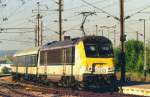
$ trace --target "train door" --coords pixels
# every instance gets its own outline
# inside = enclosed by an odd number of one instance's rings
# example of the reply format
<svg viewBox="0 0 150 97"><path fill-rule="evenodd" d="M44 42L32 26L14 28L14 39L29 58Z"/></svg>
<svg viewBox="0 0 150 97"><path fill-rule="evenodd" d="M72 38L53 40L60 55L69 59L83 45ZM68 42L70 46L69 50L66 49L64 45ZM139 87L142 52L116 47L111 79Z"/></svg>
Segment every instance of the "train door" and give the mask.
<svg viewBox="0 0 150 97"><path fill-rule="evenodd" d="M36 76L39 77L39 68L40 64L41 60L40 62L41 52L39 51L37 55L37 59L35 60L37 60L36 65Z"/></svg>
<svg viewBox="0 0 150 97"><path fill-rule="evenodd" d="M29 62L30 58L29 60L30 57L28 56L24 56L25 62L24 61L25 69L25 79L28 79L28 68Z"/></svg>
<svg viewBox="0 0 150 97"><path fill-rule="evenodd" d="M74 64L73 66L74 62L74 58L73 60L74 56L74 48L72 47L68 48L63 49L63 61L64 59L63 63L64 62L63 66L63 70L65 75L65 85L70 86L71 85L73 80L74 80L73 72L73 68Z"/></svg>
<svg viewBox="0 0 150 97"><path fill-rule="evenodd" d="M65 47L62 51L63 59L62 57L63 61L62 59L63 67L63 76L66 76L66 51Z"/></svg>
<svg viewBox="0 0 150 97"><path fill-rule="evenodd" d="M18 77L18 70L19 62L19 58L17 57L15 57L15 64L14 68L16 65L16 77Z"/></svg>

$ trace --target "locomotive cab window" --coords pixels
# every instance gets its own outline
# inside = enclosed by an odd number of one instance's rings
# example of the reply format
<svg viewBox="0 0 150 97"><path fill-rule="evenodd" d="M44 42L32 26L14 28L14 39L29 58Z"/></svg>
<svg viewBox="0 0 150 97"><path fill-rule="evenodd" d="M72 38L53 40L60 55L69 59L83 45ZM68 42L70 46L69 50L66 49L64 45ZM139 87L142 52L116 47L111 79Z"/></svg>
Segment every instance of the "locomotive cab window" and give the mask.
<svg viewBox="0 0 150 97"><path fill-rule="evenodd" d="M113 57L113 49L111 44L106 44L102 45L99 45L99 49L98 47L99 50L99 53L100 57Z"/></svg>
<svg viewBox="0 0 150 97"><path fill-rule="evenodd" d="M15 64L20 66L24 66L28 65L29 66L36 66L37 64L37 55L22 55L24 56L19 56L15 57Z"/></svg>
<svg viewBox="0 0 150 97"><path fill-rule="evenodd" d="M85 49L87 57L95 57L99 56L98 53L99 55L98 50L98 49L97 45L93 44L86 44L85 47Z"/></svg>
<svg viewBox="0 0 150 97"><path fill-rule="evenodd" d="M85 44L84 48L85 46L85 52L87 57L112 57L113 55L113 51L111 43L103 44L98 44L94 43L96 44Z"/></svg>

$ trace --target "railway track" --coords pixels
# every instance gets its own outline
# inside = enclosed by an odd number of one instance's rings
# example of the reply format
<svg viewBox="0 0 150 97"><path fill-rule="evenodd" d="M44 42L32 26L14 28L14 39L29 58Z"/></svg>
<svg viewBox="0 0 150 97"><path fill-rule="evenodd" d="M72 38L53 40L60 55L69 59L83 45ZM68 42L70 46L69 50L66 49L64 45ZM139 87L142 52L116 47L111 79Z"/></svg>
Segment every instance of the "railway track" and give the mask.
<svg viewBox="0 0 150 97"><path fill-rule="evenodd" d="M100 92L95 92L87 90L88 91L80 91L72 89L66 88L50 87L49 86L37 83L25 81L21 82L8 82L3 80L1 81L0 79L0 87L6 88L6 89L12 93L13 93L21 96L12 96L10 95L6 92L0 90L0 96L2 93L2 97L141 97L143 96L128 95L120 94L116 92L102 92L104 93Z"/></svg>
<svg viewBox="0 0 150 97"><path fill-rule="evenodd" d="M0 91L0 95L3 97L19 97L17 96L22 97L39 97L41 96L37 96L30 93L24 90L24 86L23 88L21 85L13 83L1 82L0 80L0 87L4 89L4 91Z"/></svg>
<svg viewBox="0 0 150 97"><path fill-rule="evenodd" d="M0 97L10 97L10 95L8 93L0 91Z"/></svg>
<svg viewBox="0 0 150 97"><path fill-rule="evenodd" d="M37 83L26 81L22 83L27 84L31 85L32 86L28 86L28 90L33 91L40 91L54 94L63 96L67 97L66 96L68 97L69 94L69 97L71 96L80 97L144 97L142 96L134 95L126 94L122 94L120 90L120 93L118 92L102 91L96 90L85 90L81 91L74 89L64 88L52 87L45 85Z"/></svg>
<svg viewBox="0 0 150 97"><path fill-rule="evenodd" d="M11 74L0 74L0 77L4 77L11 76Z"/></svg>

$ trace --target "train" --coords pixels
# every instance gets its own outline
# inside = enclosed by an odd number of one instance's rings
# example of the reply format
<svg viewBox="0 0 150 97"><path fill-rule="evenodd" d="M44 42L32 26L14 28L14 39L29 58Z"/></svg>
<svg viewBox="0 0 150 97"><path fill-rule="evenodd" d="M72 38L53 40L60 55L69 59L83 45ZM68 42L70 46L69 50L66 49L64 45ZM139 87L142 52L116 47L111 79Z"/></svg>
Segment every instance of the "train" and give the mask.
<svg viewBox="0 0 150 97"><path fill-rule="evenodd" d="M84 37L69 39L62 41L56 41L48 43L40 47L37 47L21 51L19 51L14 55L14 59L15 59L14 63L12 66L12 73L13 79L20 79L18 80L25 79L31 80L46 81L56 83L61 86L66 87L76 87L80 89L82 88L89 87L94 87L110 86L114 87L116 82L114 54L111 40L103 36L84 36Z"/></svg>

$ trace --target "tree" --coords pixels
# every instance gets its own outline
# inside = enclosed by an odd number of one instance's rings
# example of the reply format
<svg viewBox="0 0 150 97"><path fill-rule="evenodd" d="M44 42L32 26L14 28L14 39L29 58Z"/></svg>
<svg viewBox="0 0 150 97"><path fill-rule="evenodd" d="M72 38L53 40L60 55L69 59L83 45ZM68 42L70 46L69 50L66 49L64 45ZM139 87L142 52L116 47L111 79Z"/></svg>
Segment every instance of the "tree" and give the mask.
<svg viewBox="0 0 150 97"><path fill-rule="evenodd" d="M139 41L134 40L130 40L126 42L125 45L125 55L126 67L126 71L129 72L140 72L140 74L143 70L143 52L144 50L143 43ZM117 68L120 68L120 61L121 59L120 54L120 50L121 49L117 48L115 50L115 55Z"/></svg>
<svg viewBox="0 0 150 97"><path fill-rule="evenodd" d="M2 69L2 73L6 74L10 73L10 68L7 67L3 67Z"/></svg>
<svg viewBox="0 0 150 97"><path fill-rule="evenodd" d="M114 53L116 65L116 70L119 71L121 70L121 64L120 66L121 62L120 49L121 48L114 48Z"/></svg>
<svg viewBox="0 0 150 97"><path fill-rule="evenodd" d="M150 74L150 60L149 62L150 58L150 43L148 43L147 48L147 69Z"/></svg>

